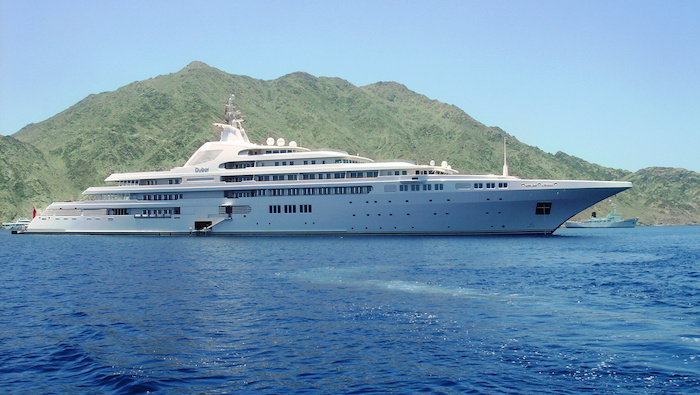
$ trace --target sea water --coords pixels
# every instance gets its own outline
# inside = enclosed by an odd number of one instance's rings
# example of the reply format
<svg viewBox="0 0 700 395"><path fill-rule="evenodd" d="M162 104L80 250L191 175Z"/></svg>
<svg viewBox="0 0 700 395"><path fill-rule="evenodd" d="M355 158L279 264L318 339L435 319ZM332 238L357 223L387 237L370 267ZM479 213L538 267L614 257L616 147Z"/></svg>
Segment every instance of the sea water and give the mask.
<svg viewBox="0 0 700 395"><path fill-rule="evenodd" d="M0 389L5 393L290 393L434 392L453 393L695 393L700 391L700 227L642 227L633 229L563 229L548 237L177 237L0 235Z"/></svg>

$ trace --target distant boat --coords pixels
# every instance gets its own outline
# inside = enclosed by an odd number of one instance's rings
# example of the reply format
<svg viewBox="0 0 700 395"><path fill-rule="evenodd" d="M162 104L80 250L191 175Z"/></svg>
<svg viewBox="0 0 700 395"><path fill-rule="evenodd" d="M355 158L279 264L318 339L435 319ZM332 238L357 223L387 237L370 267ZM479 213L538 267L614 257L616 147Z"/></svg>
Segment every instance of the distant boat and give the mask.
<svg viewBox="0 0 700 395"><path fill-rule="evenodd" d="M575 221L568 221L564 224L566 228L631 228L635 227L638 220L638 218L622 220L622 215L616 212L616 205L611 203L611 213L607 216L599 219L593 211L591 218L586 220L577 222Z"/></svg>
<svg viewBox="0 0 700 395"><path fill-rule="evenodd" d="M20 218L13 222L8 222L2 223L2 229L9 230L13 232L14 233L21 232L25 231L31 220L26 218Z"/></svg>

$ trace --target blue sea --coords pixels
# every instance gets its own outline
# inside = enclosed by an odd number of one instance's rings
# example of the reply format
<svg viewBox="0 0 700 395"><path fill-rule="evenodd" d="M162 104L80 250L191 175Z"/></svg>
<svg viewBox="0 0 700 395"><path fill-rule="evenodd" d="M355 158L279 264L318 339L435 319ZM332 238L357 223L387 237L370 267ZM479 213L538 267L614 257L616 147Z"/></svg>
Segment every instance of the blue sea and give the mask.
<svg viewBox="0 0 700 395"><path fill-rule="evenodd" d="M700 227L641 227L633 229L560 229L553 236L411 237L182 237L0 235L0 391L4 393L147 393L167 394L274 393L564 393L700 393Z"/></svg>

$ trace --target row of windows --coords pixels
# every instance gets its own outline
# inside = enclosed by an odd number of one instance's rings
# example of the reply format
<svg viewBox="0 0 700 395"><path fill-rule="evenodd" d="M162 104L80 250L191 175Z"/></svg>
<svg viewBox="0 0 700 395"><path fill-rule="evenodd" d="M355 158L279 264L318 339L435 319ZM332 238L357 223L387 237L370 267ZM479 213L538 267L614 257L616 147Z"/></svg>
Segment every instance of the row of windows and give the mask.
<svg viewBox="0 0 700 395"><path fill-rule="evenodd" d="M257 197L266 196L298 196L302 195L306 196L311 195L333 195L356 194L366 194L371 192L373 187L371 186L353 186L349 187L325 187L303 188L286 188L264 189L240 190L236 190L224 191L224 197L229 198Z"/></svg>
<svg viewBox="0 0 700 395"><path fill-rule="evenodd" d="M183 198L183 194L145 194L143 195L142 195L140 200L152 201L169 200L176 200L181 199Z"/></svg>
<svg viewBox="0 0 700 395"><path fill-rule="evenodd" d="M338 179L353 178L378 177L379 173L378 171L369 171L365 172L338 172L316 173L288 174L264 175L246 175L224 176L220 178L222 182L229 182L258 181L273 181L296 180L300 179L299 176L303 180L326 179Z"/></svg>
<svg viewBox="0 0 700 395"><path fill-rule="evenodd" d="M286 153L290 152L288 153L296 152L292 150L286 150L282 149L284 150L266 150L265 153L268 154Z"/></svg>
<svg viewBox="0 0 700 395"><path fill-rule="evenodd" d="M130 213L130 209L128 208L115 208L113 209L107 209L107 215L129 215Z"/></svg>
<svg viewBox="0 0 700 395"><path fill-rule="evenodd" d="M219 207L219 214L249 214L252 210L250 206L248 205L233 205L235 206L228 205L224 205Z"/></svg>
<svg viewBox="0 0 700 395"><path fill-rule="evenodd" d="M241 176L223 176L220 178L221 182L236 182L251 181L255 178L251 175L245 175ZM257 178L256 181L258 181ZM255 176L258 177L260 176Z"/></svg>
<svg viewBox="0 0 700 395"><path fill-rule="evenodd" d="M295 161L275 161L274 164L276 166L285 166L290 165L288 166L293 166L295 165ZM361 163L355 160L341 159L337 159L333 161L335 162L333 163ZM309 164L313 165L317 164L317 160L304 160L302 165L309 165ZM326 160L321 160L320 163L322 164L326 164ZM261 162L260 165L264 167L264 163ZM297 164L299 163L298 161Z"/></svg>
<svg viewBox="0 0 700 395"><path fill-rule="evenodd" d="M445 174L444 172L431 170L421 170L423 171L416 170L414 175L426 175L441 174ZM407 175L408 171L405 170L401 171L396 170L395 172L394 170L394 175ZM391 176L391 171L387 174Z"/></svg>
<svg viewBox="0 0 700 395"><path fill-rule="evenodd" d="M469 189L473 186L474 189L484 189L484 187L487 189L495 189L497 184L494 182L485 182L487 183L480 182L476 182L472 184L468 183L457 183L456 186L457 189ZM508 188L508 184L509 183L505 182L498 183L498 188L503 189Z"/></svg>
<svg viewBox="0 0 700 395"><path fill-rule="evenodd" d="M269 213L283 213L281 212L288 213L297 213L297 209L297 205L269 205ZM298 205L299 210L298 211L300 213L312 213L312 205L304 204L306 205Z"/></svg>
<svg viewBox="0 0 700 395"><path fill-rule="evenodd" d="M223 163L219 165L219 168L230 169L240 169L245 168L252 167L256 166L254 161L240 161L238 162L229 162Z"/></svg>
<svg viewBox="0 0 700 395"><path fill-rule="evenodd" d="M406 184L404 185L400 185L399 188L400 191L414 191L420 191L422 187L423 192L424 191L431 191L434 187L434 190L443 190L444 188L444 184Z"/></svg>
<svg viewBox="0 0 700 395"><path fill-rule="evenodd" d="M140 218L169 218L173 215L180 215L180 207L175 207L174 208L156 209L145 209L141 210L141 213L136 213L133 217Z"/></svg>
<svg viewBox="0 0 700 395"><path fill-rule="evenodd" d="M166 184L166 179L148 179L146 180L128 180L118 181L118 185L121 186L148 185ZM181 178L174 178L172 179L167 179L167 185L168 184L181 184Z"/></svg>
<svg viewBox="0 0 700 395"><path fill-rule="evenodd" d="M96 200L130 200L130 194L124 194L115 193L111 194L101 194L93 195L93 199Z"/></svg>

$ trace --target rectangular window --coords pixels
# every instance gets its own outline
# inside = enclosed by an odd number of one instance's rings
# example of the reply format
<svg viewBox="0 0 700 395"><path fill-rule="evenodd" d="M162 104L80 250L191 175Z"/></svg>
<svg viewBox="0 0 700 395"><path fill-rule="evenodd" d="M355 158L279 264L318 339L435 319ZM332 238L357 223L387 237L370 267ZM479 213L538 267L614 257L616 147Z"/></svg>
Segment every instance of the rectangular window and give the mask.
<svg viewBox="0 0 700 395"><path fill-rule="evenodd" d="M536 215L550 215L552 203L550 202L538 202L536 206Z"/></svg>

